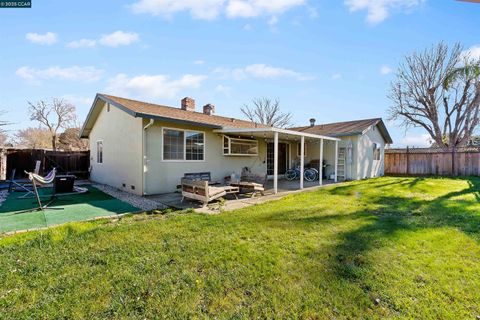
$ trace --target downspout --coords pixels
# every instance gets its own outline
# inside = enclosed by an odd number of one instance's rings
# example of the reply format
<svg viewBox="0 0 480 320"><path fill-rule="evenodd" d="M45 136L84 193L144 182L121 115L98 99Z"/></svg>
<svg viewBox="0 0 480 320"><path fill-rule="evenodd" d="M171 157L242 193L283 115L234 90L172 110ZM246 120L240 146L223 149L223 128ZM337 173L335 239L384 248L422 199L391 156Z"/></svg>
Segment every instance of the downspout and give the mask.
<svg viewBox="0 0 480 320"><path fill-rule="evenodd" d="M146 136L146 132L148 128L154 124L154 119L150 119L149 123L144 126L143 129L142 136L143 150L143 154L142 156L143 160L143 164L142 168L143 170L142 174L142 178L143 190L142 188L143 195L147 195L146 188L146 175L148 167L148 162L146 148L147 150Z"/></svg>

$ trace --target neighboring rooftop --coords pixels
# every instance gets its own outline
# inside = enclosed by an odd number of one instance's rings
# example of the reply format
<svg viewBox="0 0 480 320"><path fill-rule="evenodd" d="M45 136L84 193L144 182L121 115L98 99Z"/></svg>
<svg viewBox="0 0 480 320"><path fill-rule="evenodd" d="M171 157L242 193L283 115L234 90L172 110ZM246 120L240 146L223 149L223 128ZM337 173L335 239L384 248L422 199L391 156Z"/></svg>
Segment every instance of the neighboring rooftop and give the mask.
<svg viewBox="0 0 480 320"><path fill-rule="evenodd" d="M99 101L108 103L119 108L135 117L137 117L167 121L178 122L220 129L225 128L264 128L269 126L244 120L228 117L213 115L215 107L209 104L204 106L204 112L199 112L195 111L195 103L193 99L189 98L183 98L181 107L174 107L144 102L105 94L97 94L91 110L88 116L82 131L82 137L87 137L100 111L95 109Z"/></svg>
<svg viewBox="0 0 480 320"><path fill-rule="evenodd" d="M324 135L328 136L337 137L363 134L367 131L373 126L377 126L382 135L387 143L391 143L393 142L381 118L374 118L372 119L366 119L350 121L331 123L315 125L312 125L300 127L290 128L292 130L309 133L320 135Z"/></svg>

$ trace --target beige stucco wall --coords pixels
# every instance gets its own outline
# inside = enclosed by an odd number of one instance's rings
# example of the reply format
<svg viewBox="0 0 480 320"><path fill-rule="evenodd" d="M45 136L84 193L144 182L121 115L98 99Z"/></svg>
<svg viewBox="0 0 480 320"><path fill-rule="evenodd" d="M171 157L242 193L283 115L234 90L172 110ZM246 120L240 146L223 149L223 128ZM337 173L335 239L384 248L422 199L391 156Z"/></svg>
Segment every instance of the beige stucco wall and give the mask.
<svg viewBox="0 0 480 320"><path fill-rule="evenodd" d="M214 132L210 128L192 126L155 121L154 125L147 129L145 134L147 162L146 168L145 189L146 194L151 194L166 193L175 191L180 182L181 177L186 173L191 172L211 172L212 180L222 182L224 178L234 172L240 175L243 167L249 167L255 173L266 173L266 142L259 139L259 155L254 157L236 156L223 156L223 143L222 136ZM162 161L162 154L163 150L162 139L162 127L201 131L205 133L205 160L200 162L186 161L179 161L175 162L167 161Z"/></svg>
<svg viewBox="0 0 480 320"><path fill-rule="evenodd" d="M142 194L142 118L135 118L127 113L113 106L107 112L107 104L102 102L98 103L103 103L103 107L89 136L91 155L90 154L91 171L90 180L112 186L136 194ZM103 163L97 163L97 140L103 140Z"/></svg>
<svg viewBox="0 0 480 320"><path fill-rule="evenodd" d="M352 141L353 155L351 163L346 163L346 180L353 180L383 176L384 172L384 156L385 142L382 136L376 127L367 131L364 135L346 136L340 137L339 148L348 146L348 141ZM329 166L326 169L327 178L331 174L333 174L335 169L334 165L335 157L335 141L324 140L324 158ZM306 144L307 151L305 161L307 163L312 160L319 159L319 143L307 141ZM373 143L377 143L381 147L380 160L373 160ZM297 143L293 148L293 154L292 161L294 162L299 160L297 148Z"/></svg>
<svg viewBox="0 0 480 320"><path fill-rule="evenodd" d="M357 156L358 158L358 179L370 178L384 175L384 156L385 142L382 136L375 126L360 137L358 141L358 149L359 151ZM381 147L380 154L380 160L373 160L373 143L377 143Z"/></svg>

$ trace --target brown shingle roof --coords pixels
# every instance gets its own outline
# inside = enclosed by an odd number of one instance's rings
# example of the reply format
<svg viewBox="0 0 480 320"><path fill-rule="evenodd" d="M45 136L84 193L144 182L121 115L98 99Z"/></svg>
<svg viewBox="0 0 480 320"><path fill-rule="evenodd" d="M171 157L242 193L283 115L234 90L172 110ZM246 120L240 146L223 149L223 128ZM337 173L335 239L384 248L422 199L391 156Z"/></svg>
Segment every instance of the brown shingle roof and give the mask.
<svg viewBox="0 0 480 320"><path fill-rule="evenodd" d="M354 135L362 134L366 132L369 128L375 125L379 127L381 133L387 143L392 143L392 140L381 118L375 118L371 119L367 119L333 123L323 124L313 126L309 126L290 128L292 130L314 134L331 136L336 137Z"/></svg>
<svg viewBox="0 0 480 320"><path fill-rule="evenodd" d="M178 107L172 107L150 103L134 100L119 97L103 94L98 94L99 98L105 101L134 113L134 116L148 118L159 118L165 120L181 121L188 123L192 123L214 127L223 128L255 128L268 127L268 126L238 119L225 117L214 115L207 115L200 112L187 111L183 110Z"/></svg>

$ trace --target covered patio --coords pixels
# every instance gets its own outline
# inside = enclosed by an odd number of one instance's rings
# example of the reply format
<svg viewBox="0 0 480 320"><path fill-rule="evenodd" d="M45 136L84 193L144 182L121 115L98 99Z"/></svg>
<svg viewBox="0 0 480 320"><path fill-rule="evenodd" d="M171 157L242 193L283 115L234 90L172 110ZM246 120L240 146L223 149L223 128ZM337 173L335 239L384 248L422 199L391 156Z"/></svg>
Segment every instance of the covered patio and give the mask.
<svg viewBox="0 0 480 320"><path fill-rule="evenodd" d="M214 133L227 138L222 148L231 148L229 139L234 139L246 141L260 141L267 146L260 158L263 164L256 168L257 172L251 173L259 176L268 177L264 185L265 190L262 196L253 196L249 193L226 194L223 198L227 201L213 201L207 206L198 200L192 200L187 196L182 202L182 192L179 191L145 196L149 199L163 205L178 209L187 209L192 208L207 212L214 212L218 210L233 210L281 198L286 195L308 189L313 190L320 187L337 182L339 139L337 138L271 127L264 128L228 128L212 130ZM312 181L304 181L305 161L318 158L312 168L318 169L318 180ZM295 180L289 181L285 179L285 170L298 168L298 174ZM324 179L324 175L322 162L323 158L328 158L330 163L328 179ZM228 186L229 182L225 178L225 182L213 180L214 185ZM251 156L247 151L245 154L237 155L236 158ZM283 147L283 153L279 151L279 146ZM283 161L279 167L279 160ZM258 152L258 149L251 152ZM306 149L308 145L308 153ZM288 157L284 156L288 153Z"/></svg>
<svg viewBox="0 0 480 320"><path fill-rule="evenodd" d="M229 128L214 130L214 132L222 134L239 136L239 137L255 139L262 139L273 142L273 171L272 180L273 184L272 189L273 194L277 194L280 190L279 185L279 142L284 141L290 143L299 143L299 169L300 171L298 187L297 189L302 190L305 188L306 184L304 180L305 160L306 148L305 150L306 143L319 145L318 151L319 163L319 178L317 182L308 183L308 185L322 186L324 182L323 179L323 170L322 161L324 157L324 144L325 140L334 142L335 146L334 151L334 176L333 181L337 183L338 153L338 143L340 139L332 137L278 128L271 127L269 128ZM291 187L291 183L287 184Z"/></svg>

